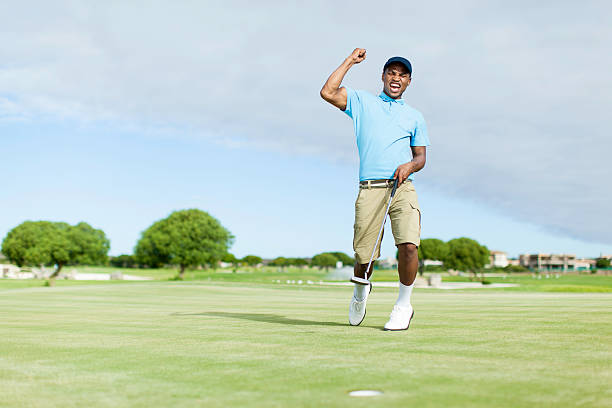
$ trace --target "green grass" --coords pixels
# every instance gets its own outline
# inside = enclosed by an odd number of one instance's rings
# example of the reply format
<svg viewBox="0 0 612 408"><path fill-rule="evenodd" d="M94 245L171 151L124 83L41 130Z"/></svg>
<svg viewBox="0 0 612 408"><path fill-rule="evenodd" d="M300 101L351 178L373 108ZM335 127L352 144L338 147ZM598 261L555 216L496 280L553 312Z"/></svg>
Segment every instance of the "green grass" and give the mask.
<svg viewBox="0 0 612 408"><path fill-rule="evenodd" d="M125 282L82 285L59 281L57 287L17 287L0 280L0 406L21 407L57 406L68 407L197 407L447 407L603 407L612 405L611 383L612 295L604 293L454 292L415 291L413 302L416 312L410 331L393 333L381 331L396 296L395 289L376 288L368 304L368 314L362 327L348 327L346 313L351 288L224 282ZM358 399L346 394L355 389L379 389L383 396Z"/></svg>
<svg viewBox="0 0 612 408"><path fill-rule="evenodd" d="M492 283L517 283L518 287L489 289L485 290L508 291L569 292L589 292L612 293L612 275L576 274L559 274L557 279L554 274L547 275L542 273L540 280L531 273L521 274L505 274L501 273L496 277L487 277L486 280ZM318 282L322 280L328 280L328 272L317 268L302 268L292 267L281 270L277 267L240 267L235 271L231 269L223 269L187 270L185 274L185 281L247 282L252 283L274 283L278 281L284 283L288 280L297 280ZM68 266L66 270L76 269L82 273L105 273L109 274L115 271L120 271L126 275L150 277L156 280L166 281L174 279L178 273L177 269L169 268L152 269L124 268L119 268L104 266ZM373 281L397 281L397 270L376 270ZM469 277L443 275L443 282L469 281ZM41 286L44 281L22 281L13 285L19 286ZM59 280L57 285L84 284L80 283ZM467 291L481 291L484 289L461 289Z"/></svg>
<svg viewBox="0 0 612 408"><path fill-rule="evenodd" d="M8 290L15 289L27 288L46 287L46 280L30 279L19 280L9 279L0 279L0 293ZM94 285L109 285L126 284L130 282L126 281L87 281L65 280L59 280L55 282L57 286L65 287Z"/></svg>
<svg viewBox="0 0 612 408"><path fill-rule="evenodd" d="M77 266L71 266L65 267L67 271L75 269L80 273L102 273L109 274L115 271L119 271L124 274L136 276L150 277L157 280L167 280L177 275L177 270L172 268L147 269L133 268L119 268L108 266L83 266L79 265Z"/></svg>
<svg viewBox="0 0 612 408"><path fill-rule="evenodd" d="M551 292L589 292L612 293L612 275L572 274L549 274L547 279L545 274L540 275L540 279L536 274L527 273L529 274L510 274L506 275L502 274L498 277L486 277L486 280L492 283L515 283L520 285L518 287L504 288L501 290L510 291L528 291ZM447 282L456 281L465 281L470 280L465 277L445 276L442 280Z"/></svg>
<svg viewBox="0 0 612 408"><path fill-rule="evenodd" d="M307 268L289 267L281 270L277 267L264 267L260 268L252 267L240 267L235 270L231 268L205 269L188 269L185 273L185 280L207 280L237 282L250 282L271 283L276 280L289 279L315 280L318 281L324 279L327 274L326 270L320 270L317 268ZM172 268L149 269L127 268L119 268L103 266L76 266L75 269L82 273L110 273L114 271L120 271L124 274L138 276L151 277L157 280L170 280L174 278L178 275L178 269Z"/></svg>

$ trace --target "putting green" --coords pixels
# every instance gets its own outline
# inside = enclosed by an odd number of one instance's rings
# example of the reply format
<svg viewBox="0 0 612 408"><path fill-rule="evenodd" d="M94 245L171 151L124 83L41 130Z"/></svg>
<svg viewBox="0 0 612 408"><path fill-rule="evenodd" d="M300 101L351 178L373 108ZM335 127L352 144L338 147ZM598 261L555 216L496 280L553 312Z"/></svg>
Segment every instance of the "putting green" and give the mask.
<svg viewBox="0 0 612 408"><path fill-rule="evenodd" d="M395 290L382 288L373 291L364 325L356 328L345 324L350 288L203 282L152 282L8 289L0 292L0 406L128 407L174 406L237 407L370 407L374 406L457 407L611 406L612 295L604 293L458 292L415 291L413 298L416 313L410 330L403 332L381 331L395 298ZM354 398L347 394L355 390L382 390L382 396Z"/></svg>

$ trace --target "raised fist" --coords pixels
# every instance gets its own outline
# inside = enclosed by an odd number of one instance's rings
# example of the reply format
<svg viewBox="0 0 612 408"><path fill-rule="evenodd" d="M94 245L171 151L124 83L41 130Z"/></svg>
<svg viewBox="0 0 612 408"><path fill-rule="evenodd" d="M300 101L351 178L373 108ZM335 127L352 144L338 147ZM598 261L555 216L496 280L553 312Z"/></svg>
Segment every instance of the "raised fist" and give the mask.
<svg viewBox="0 0 612 408"><path fill-rule="evenodd" d="M354 63L357 64L363 61L366 57L366 50L362 48L356 48L352 53L349 58L351 58Z"/></svg>

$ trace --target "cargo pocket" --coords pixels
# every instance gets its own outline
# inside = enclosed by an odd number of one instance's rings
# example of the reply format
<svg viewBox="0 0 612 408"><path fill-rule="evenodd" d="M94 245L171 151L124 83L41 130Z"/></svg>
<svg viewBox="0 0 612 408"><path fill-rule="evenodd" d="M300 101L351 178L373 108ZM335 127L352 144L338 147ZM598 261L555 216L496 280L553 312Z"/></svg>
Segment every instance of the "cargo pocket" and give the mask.
<svg viewBox="0 0 612 408"><path fill-rule="evenodd" d="M418 212L419 222L418 228L419 234L420 236L421 228L421 212L417 201L411 199L409 202L413 210Z"/></svg>
<svg viewBox="0 0 612 408"><path fill-rule="evenodd" d="M416 211L418 214L418 232L420 236L421 226L421 213L417 195L413 185L409 190L407 190L408 197L408 201L412 210L412 211Z"/></svg>

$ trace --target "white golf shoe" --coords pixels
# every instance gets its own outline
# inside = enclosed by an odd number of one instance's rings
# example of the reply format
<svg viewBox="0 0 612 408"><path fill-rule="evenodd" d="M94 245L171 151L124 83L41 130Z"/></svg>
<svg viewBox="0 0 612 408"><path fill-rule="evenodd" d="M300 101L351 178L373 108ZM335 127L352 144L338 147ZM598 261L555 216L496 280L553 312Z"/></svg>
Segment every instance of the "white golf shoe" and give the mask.
<svg viewBox="0 0 612 408"><path fill-rule="evenodd" d="M414 315L414 311L412 306L408 307L401 307L395 304L390 315L389 321L385 325L383 330L392 331L404 330L408 329L412 318Z"/></svg>
<svg viewBox="0 0 612 408"><path fill-rule="evenodd" d="M370 283L370 287L364 299L360 301L356 299L354 294L349 305L349 323L353 326L357 326L361 324L365 317L366 311L366 307L367 299L372 288L372 284Z"/></svg>

